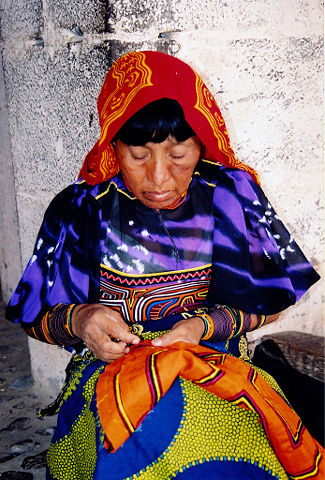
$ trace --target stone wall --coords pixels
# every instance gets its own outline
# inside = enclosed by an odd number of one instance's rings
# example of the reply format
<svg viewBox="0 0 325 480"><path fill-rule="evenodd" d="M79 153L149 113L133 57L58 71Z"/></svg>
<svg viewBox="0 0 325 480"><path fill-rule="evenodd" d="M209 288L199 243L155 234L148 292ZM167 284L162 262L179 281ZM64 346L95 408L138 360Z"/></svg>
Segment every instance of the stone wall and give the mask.
<svg viewBox="0 0 325 480"><path fill-rule="evenodd" d="M0 227L1 231L0 266L4 298L8 299L32 251L33 243L45 209L51 198L75 178L84 157L98 136L96 99L109 66L118 56L132 49L151 49L173 54L191 64L202 76L213 92L224 115L236 154L239 158L257 169L268 196L306 254L321 274L324 262L323 199L322 71L323 37L322 23L323 3L319 0L164 0L160 1L98 0L1 0L1 41L6 99L2 93L4 85L0 74L1 156L1 184ZM299 304L283 314L283 320L263 329L262 333L289 329L319 334L323 333L323 285L319 281ZM58 348L30 341L32 364L35 381L53 396L58 388L67 354ZM44 365L53 365L53 374L49 374Z"/></svg>

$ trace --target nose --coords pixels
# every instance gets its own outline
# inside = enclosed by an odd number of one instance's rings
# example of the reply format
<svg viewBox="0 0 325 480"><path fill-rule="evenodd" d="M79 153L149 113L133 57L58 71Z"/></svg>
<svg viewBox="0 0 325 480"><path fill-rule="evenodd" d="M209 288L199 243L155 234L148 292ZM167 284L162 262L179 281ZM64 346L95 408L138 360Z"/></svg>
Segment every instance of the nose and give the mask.
<svg viewBox="0 0 325 480"><path fill-rule="evenodd" d="M168 159L162 153L158 152L154 152L150 160L148 167L148 180L156 186L160 191L164 185L169 181L170 175L168 168Z"/></svg>

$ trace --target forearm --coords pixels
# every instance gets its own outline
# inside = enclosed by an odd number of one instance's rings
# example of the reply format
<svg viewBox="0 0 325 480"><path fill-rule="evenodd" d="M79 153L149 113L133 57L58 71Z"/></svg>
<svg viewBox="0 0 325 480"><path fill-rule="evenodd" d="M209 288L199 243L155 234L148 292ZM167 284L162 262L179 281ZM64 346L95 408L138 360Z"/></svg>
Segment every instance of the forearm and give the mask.
<svg viewBox="0 0 325 480"><path fill-rule="evenodd" d="M256 330L254 329L260 328L261 325L259 323L259 316L255 314L251 314L252 324L251 322L251 327L249 331ZM271 323L278 319L281 313L281 312L274 314L265 316L265 320L263 323L264 326L265 325Z"/></svg>
<svg viewBox="0 0 325 480"><path fill-rule="evenodd" d="M80 342L80 339L74 335L71 326L71 319L72 313L76 305L74 304L68 305L59 303L50 309L37 324L30 328L25 328L26 333L31 337L46 343L64 346L72 345Z"/></svg>

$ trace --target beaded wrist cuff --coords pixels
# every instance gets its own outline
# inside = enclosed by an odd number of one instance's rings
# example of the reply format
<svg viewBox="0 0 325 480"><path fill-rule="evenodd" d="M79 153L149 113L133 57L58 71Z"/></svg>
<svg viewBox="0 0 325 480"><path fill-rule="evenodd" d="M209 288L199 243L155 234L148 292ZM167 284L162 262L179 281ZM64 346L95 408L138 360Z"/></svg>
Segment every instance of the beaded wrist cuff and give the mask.
<svg viewBox="0 0 325 480"><path fill-rule="evenodd" d="M214 342L234 338L248 331L251 325L251 315L240 310L231 308L223 305L218 305L208 310L208 313L200 314L198 315L203 321L205 328L201 340L207 340Z"/></svg>
<svg viewBox="0 0 325 480"><path fill-rule="evenodd" d="M44 315L39 323L33 327L26 330L30 336L44 342L63 346L67 346L77 343L81 340L73 334L71 326L71 318L73 310L78 305L74 304L67 305L59 303L53 307Z"/></svg>
<svg viewBox="0 0 325 480"><path fill-rule="evenodd" d="M50 316L50 323L49 328L52 336L56 343L60 345L64 345L71 344L71 340L73 341L77 341L77 337L73 334L71 326L71 318L74 308L78 305L74 304L69 305L63 304L57 304Z"/></svg>
<svg viewBox="0 0 325 480"><path fill-rule="evenodd" d="M204 313L202 314L199 315L199 316L202 320L204 324L204 331L202 335L201 340L206 340L210 339L214 332L214 324L213 320L208 314Z"/></svg>

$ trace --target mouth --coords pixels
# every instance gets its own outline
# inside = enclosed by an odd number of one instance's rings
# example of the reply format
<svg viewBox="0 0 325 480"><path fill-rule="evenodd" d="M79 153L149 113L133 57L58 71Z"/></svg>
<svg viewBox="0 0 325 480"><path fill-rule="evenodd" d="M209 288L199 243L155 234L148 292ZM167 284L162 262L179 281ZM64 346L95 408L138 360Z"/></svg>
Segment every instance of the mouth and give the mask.
<svg viewBox="0 0 325 480"><path fill-rule="evenodd" d="M152 202L164 202L172 197L173 192L172 191L158 192L147 191L143 194L146 199Z"/></svg>

